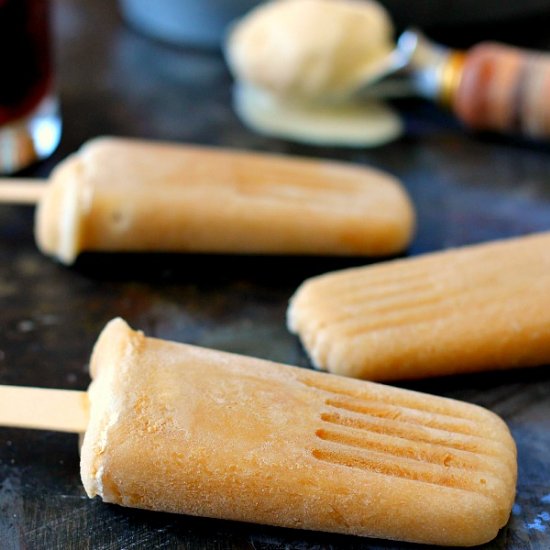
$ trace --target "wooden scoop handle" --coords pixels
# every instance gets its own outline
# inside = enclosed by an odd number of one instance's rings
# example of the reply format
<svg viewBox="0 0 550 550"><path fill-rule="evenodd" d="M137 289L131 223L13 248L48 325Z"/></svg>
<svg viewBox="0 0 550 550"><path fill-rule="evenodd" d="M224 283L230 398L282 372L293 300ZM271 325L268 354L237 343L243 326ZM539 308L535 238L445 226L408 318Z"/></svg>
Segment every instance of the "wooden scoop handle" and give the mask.
<svg viewBox="0 0 550 550"><path fill-rule="evenodd" d="M454 58L454 70L450 70L450 78L455 80L456 85L451 102L452 107L457 116L469 126L476 129L522 134L534 138L550 138L550 54L525 50L496 43L487 42L475 46L460 59Z"/></svg>

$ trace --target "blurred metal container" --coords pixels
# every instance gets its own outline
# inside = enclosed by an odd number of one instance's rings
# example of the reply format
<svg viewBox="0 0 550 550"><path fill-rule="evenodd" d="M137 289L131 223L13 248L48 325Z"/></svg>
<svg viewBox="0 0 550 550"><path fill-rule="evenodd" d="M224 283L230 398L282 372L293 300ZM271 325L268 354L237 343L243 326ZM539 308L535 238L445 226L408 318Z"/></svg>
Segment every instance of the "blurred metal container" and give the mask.
<svg viewBox="0 0 550 550"><path fill-rule="evenodd" d="M148 0L119 0L120 9L123 16L132 26L143 33L163 41L179 45L191 45L200 47L219 48L227 26L232 20L241 16L258 4L261 0L156 0L152 2Z"/></svg>
<svg viewBox="0 0 550 550"><path fill-rule="evenodd" d="M219 48L228 24L233 20L243 15L255 6L261 3L261 0L154 0L118 0L122 15L133 27L150 36L173 44L215 48ZM543 0L380 0L399 26L431 27L435 25L458 25L477 22L497 22L516 17L523 17L540 13L550 14L550 0Z"/></svg>

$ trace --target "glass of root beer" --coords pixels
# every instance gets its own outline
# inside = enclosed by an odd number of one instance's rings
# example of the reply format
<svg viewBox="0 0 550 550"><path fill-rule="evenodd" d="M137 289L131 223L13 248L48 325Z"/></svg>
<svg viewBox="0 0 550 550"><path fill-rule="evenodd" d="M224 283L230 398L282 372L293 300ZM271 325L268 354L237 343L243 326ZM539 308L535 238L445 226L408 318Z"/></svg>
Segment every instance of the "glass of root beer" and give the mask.
<svg viewBox="0 0 550 550"><path fill-rule="evenodd" d="M61 134L61 121L58 102L54 89L54 85L50 28L50 0L0 0L0 174L10 174L18 171L41 159L50 155L58 145Z"/></svg>

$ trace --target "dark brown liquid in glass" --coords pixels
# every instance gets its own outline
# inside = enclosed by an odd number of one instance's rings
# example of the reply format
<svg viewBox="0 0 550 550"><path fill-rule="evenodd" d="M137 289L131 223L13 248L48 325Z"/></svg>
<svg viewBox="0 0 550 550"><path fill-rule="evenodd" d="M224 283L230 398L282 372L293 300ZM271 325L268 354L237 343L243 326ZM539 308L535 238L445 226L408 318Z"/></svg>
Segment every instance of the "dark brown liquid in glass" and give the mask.
<svg viewBox="0 0 550 550"><path fill-rule="evenodd" d="M0 0L0 125L24 116L36 107L48 92L51 84L51 71L49 41L48 0Z"/></svg>

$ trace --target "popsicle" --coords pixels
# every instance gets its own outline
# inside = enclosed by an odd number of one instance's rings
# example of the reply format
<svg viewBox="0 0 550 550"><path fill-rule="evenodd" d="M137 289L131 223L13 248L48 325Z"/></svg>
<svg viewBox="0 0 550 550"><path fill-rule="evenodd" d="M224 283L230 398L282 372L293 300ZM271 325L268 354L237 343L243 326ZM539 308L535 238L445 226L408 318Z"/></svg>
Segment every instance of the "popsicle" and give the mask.
<svg viewBox="0 0 550 550"><path fill-rule="evenodd" d="M550 362L550 281L548 277L550 266L550 233L540 233L508 240L499 241L327 274L304 281L291 299L288 311L288 328L299 336L315 365L334 373L373 380L386 381L546 364Z"/></svg>
<svg viewBox="0 0 550 550"><path fill-rule="evenodd" d="M410 242L414 225L413 207L404 189L396 179L375 169L319 160L291 159L282 156L116 138L100 138L87 143L81 150L61 163L52 173L49 185L15 183L0 189L0 194L14 200L29 202L39 199L35 230L38 246L44 252L65 263L72 263L81 251L137 251L346 255L387 255L401 251Z"/></svg>
<svg viewBox="0 0 550 550"><path fill-rule="evenodd" d="M281 526L445 545L475 545L491 540L507 521L514 498L517 466L515 444L505 424L496 415L475 405L261 360L147 337L129 328L120 318L109 322L96 343L91 360L92 383L88 391L89 413L82 412L86 394L78 392L52 396L78 410L74 414L64 413L70 428L85 431L81 453L81 476L87 495L124 506ZM30 389L34 413L24 422L19 420L22 404L13 397L21 388L0 387L0 424L48 428L48 412L37 412L40 402L34 394L44 390ZM56 413L51 423L57 430L63 415Z"/></svg>

